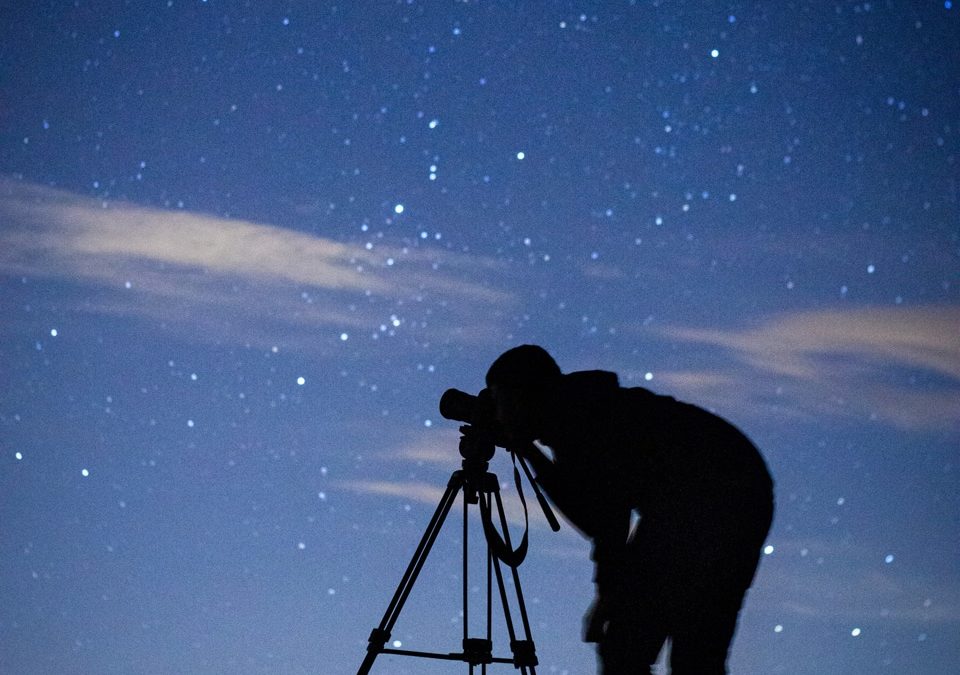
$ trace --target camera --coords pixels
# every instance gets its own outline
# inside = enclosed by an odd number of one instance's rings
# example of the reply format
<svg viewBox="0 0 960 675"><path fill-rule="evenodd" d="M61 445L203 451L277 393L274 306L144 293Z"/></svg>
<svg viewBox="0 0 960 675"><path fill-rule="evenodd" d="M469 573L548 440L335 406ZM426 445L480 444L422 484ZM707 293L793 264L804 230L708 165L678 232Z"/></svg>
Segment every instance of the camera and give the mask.
<svg viewBox="0 0 960 675"><path fill-rule="evenodd" d="M461 428L460 454L466 459L488 460L494 455L496 445L504 446L501 430L496 420L495 404L488 389L484 389L475 395L451 388L444 392L439 403L439 411L444 418L465 423Z"/></svg>
<svg viewBox="0 0 960 675"><path fill-rule="evenodd" d="M477 396L452 388L445 391L439 402L439 411L444 418L491 430L496 427L495 410L493 399L488 389L481 390Z"/></svg>

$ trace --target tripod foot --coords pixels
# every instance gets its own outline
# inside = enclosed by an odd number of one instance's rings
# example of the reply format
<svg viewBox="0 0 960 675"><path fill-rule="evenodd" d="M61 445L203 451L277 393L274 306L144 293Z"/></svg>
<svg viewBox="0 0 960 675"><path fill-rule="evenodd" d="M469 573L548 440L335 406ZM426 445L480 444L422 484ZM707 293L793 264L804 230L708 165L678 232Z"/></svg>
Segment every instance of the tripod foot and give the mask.
<svg viewBox="0 0 960 675"><path fill-rule="evenodd" d="M368 639L367 653L358 671L358 675L367 675L370 671L377 656L384 651L384 647L390 636L389 632L379 627L373 629Z"/></svg>
<svg viewBox="0 0 960 675"><path fill-rule="evenodd" d="M472 666L493 663L492 646L492 641L486 639L476 638L465 638L463 641L463 660L469 662Z"/></svg>
<svg viewBox="0 0 960 675"><path fill-rule="evenodd" d="M510 642L514 660L514 666L517 668L538 666L538 660L536 655L534 642L530 640L514 640Z"/></svg>
<svg viewBox="0 0 960 675"><path fill-rule="evenodd" d="M375 651L379 652L383 650L384 646L390 637L390 633L387 631L380 628L374 628L369 636L367 650L368 652Z"/></svg>

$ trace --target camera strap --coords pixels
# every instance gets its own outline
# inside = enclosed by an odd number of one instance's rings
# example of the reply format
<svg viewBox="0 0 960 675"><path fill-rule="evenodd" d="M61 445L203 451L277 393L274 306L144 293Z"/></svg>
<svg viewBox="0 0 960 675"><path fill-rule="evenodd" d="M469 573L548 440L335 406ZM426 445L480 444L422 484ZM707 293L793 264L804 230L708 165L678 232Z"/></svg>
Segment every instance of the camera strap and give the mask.
<svg viewBox="0 0 960 675"><path fill-rule="evenodd" d="M515 483L523 509L524 517L524 532L520 543L515 550L511 548L493 525L491 517L492 503L481 508L481 518L487 542L495 556L504 563L512 568L517 567L524 561L528 548L529 519L527 505L522 487L520 472L517 466L516 454L511 451ZM505 529L508 527L504 516L502 525Z"/></svg>

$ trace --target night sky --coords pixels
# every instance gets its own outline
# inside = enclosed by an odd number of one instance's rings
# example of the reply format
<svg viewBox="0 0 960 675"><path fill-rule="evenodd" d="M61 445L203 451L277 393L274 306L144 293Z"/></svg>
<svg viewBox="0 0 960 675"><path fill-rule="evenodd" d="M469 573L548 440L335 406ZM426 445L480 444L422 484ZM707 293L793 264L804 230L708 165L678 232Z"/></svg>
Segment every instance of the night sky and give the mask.
<svg viewBox="0 0 960 675"><path fill-rule="evenodd" d="M641 386L713 409L742 428L761 447L776 481L778 512L731 654L732 673L953 673L960 656L960 7L949 1L805 2L245 2L78 2L8 2L0 12L0 561L0 673L353 673L459 457L457 425L437 413L439 396L449 387L477 392L489 363L509 346L537 342L552 352L563 370L616 370L625 386ZM555 535L534 509L529 559L520 567L542 673L593 673L593 648L580 642L580 617L593 596L588 544L568 525ZM458 652L462 629L460 515L454 510L392 635L403 648ZM462 673L466 665L384 655L375 673ZM508 457L494 457L516 538L523 527ZM471 625L480 613L482 578L471 580ZM496 634L495 654L509 654L505 633Z"/></svg>

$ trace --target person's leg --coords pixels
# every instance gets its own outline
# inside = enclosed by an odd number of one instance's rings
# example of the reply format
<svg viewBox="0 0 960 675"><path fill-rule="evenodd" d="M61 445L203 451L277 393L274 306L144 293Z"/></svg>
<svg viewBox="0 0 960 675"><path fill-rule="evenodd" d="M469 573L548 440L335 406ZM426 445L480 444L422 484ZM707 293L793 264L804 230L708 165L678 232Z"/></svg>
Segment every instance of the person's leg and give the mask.
<svg viewBox="0 0 960 675"><path fill-rule="evenodd" d="M772 520L772 502L767 494L755 495L740 495L740 506L735 510L712 512L700 524L697 549L678 555L679 559L689 562L689 580L683 586L687 592L681 602L675 629L671 631L671 675L721 675L726 673L726 662L737 625L737 619L747 591L753 580L761 555L761 549ZM699 557L704 550L713 553L707 558Z"/></svg>
<svg viewBox="0 0 960 675"><path fill-rule="evenodd" d="M636 675L640 673L652 673L654 665L666 638L665 630L630 622L620 622L612 621L608 625L603 639L598 643L599 671L600 675Z"/></svg>
<svg viewBox="0 0 960 675"><path fill-rule="evenodd" d="M624 566L625 574L620 587L611 599L609 619L598 647L600 675L634 675L654 672L654 667L673 625L676 606L675 598L682 594L679 585L684 579L674 573L674 560L672 543L676 537L670 522L641 520L629 541Z"/></svg>
<svg viewBox="0 0 960 675"><path fill-rule="evenodd" d="M729 650L737 625L737 619L743 596L731 598L724 602L719 602L708 610L693 617L684 625L678 628L671 637L671 675L723 675L727 672L726 665Z"/></svg>

